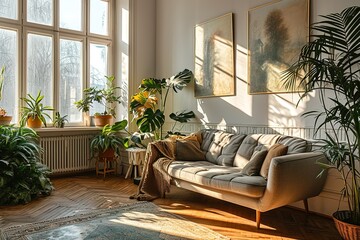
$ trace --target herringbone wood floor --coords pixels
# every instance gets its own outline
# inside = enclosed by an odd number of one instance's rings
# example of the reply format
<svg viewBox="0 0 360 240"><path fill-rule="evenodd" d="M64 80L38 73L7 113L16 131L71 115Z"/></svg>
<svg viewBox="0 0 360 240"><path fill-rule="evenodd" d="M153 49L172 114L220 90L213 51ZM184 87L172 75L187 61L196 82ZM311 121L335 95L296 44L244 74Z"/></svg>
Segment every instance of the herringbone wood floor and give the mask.
<svg viewBox="0 0 360 240"><path fill-rule="evenodd" d="M285 207L273 210L262 214L262 228L258 230L255 223L255 211L236 205L188 191L172 187L171 193L167 195L166 199L158 199L153 201L167 211L174 213L209 228L233 239L324 239L340 239L340 238L331 219L311 214L307 214L301 211ZM14 206L0 206L0 227L17 225L72 215L80 213L90 212L95 209L112 207L135 201L128 199L129 195L136 191L136 187L131 180L126 180L122 177L109 176L104 180L91 175L73 177L57 178L52 180L56 189L51 196L38 199L26 205Z"/></svg>

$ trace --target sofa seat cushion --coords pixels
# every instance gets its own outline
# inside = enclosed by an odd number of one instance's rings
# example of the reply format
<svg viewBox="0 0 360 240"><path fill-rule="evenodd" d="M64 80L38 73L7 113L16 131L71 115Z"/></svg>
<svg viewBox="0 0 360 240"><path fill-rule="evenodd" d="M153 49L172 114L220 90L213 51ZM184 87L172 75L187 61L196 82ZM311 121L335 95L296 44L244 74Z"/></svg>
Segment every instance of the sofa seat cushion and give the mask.
<svg viewBox="0 0 360 240"><path fill-rule="evenodd" d="M236 167L229 167L216 165L206 161L189 162L183 161L173 161L168 168L168 172L172 177L193 183L231 192L250 197L258 198L263 195L267 182L262 176L247 176L241 173L241 169Z"/></svg>

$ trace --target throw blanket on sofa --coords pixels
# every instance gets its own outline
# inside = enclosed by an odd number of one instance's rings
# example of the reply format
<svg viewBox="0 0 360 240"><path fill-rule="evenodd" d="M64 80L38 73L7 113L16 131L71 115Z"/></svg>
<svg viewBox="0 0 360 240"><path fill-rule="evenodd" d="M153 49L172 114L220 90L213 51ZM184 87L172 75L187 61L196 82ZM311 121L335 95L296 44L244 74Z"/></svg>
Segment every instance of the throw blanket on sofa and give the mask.
<svg viewBox="0 0 360 240"><path fill-rule="evenodd" d="M195 141L200 145L202 141L201 133L200 131L187 136L176 136L170 137L165 140L158 141L150 143L148 145L145 158L144 168L142 173L142 177L136 194L129 197L132 199L136 199L142 201L150 201L160 197L161 198L165 197L166 193L170 192L170 184L171 176L167 172L169 165L175 160L176 156L176 152L177 140L190 141ZM194 153L190 151L191 155Z"/></svg>
<svg viewBox="0 0 360 240"><path fill-rule="evenodd" d="M175 141L170 139L168 140L159 141L148 144L147 150L145 158L144 168L142 174L142 178L139 185L137 193L129 197L135 199L142 201L150 201L160 197L164 197L166 192L170 192L170 177L167 172L168 167L175 158Z"/></svg>

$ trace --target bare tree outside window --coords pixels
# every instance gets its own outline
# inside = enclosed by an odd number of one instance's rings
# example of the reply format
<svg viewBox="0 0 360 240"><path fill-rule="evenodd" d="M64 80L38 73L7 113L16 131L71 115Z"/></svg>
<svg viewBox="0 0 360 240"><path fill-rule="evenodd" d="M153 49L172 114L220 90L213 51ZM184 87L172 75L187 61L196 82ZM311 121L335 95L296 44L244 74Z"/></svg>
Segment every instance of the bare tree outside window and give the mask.
<svg viewBox="0 0 360 240"><path fill-rule="evenodd" d="M53 41L52 37L48 36L41 35L35 34L28 34L27 57L27 92L33 95L33 96L37 94L40 89L45 97L43 101L44 105L52 106L53 104L53 47L52 43Z"/></svg>
<svg viewBox="0 0 360 240"><path fill-rule="evenodd" d="M49 25L49 26L53 25L53 0L27 0L27 21L40 24Z"/></svg>
<svg viewBox="0 0 360 240"><path fill-rule="evenodd" d="M17 91L18 82L17 69L16 62L17 64L17 41L18 35L16 31L4 29L0 29L0 67L5 66L5 74L4 78L5 78L4 84L3 97L0 103L0 107L6 108L7 114L13 116L13 122L17 122L17 101L14 101L14 95L17 99L18 94Z"/></svg>
<svg viewBox="0 0 360 240"><path fill-rule="evenodd" d="M12 19L17 19L18 15L17 13L18 9L18 1L12 0L0 0L0 17Z"/></svg>
<svg viewBox="0 0 360 240"><path fill-rule="evenodd" d="M77 109L73 103L78 100L82 98L82 84L83 80L82 67L83 69L82 60L82 55L83 43L79 41L75 41L71 40L61 39L60 43L60 97L59 106L61 115L68 115L68 120L71 122L82 122L82 113Z"/></svg>

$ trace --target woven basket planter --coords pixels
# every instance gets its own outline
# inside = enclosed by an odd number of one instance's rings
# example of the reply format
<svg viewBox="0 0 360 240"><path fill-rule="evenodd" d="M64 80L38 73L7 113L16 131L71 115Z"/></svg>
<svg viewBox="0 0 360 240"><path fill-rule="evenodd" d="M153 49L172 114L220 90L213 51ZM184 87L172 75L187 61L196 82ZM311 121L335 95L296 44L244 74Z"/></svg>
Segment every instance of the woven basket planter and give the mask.
<svg viewBox="0 0 360 240"><path fill-rule="evenodd" d="M333 214L333 216L334 222L337 229L342 238L346 240L356 240L360 239L360 226L358 225L351 224L346 222L346 220L351 218L351 212L349 211L338 211Z"/></svg>

